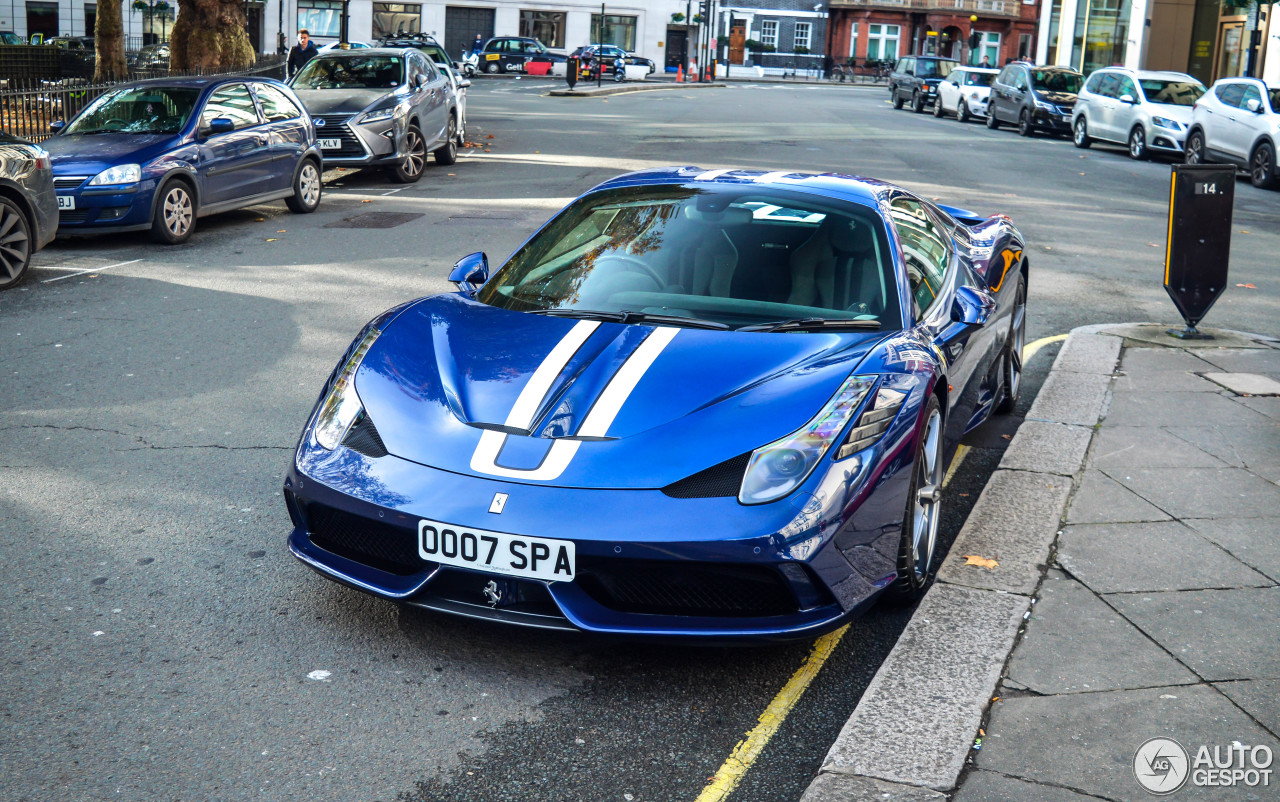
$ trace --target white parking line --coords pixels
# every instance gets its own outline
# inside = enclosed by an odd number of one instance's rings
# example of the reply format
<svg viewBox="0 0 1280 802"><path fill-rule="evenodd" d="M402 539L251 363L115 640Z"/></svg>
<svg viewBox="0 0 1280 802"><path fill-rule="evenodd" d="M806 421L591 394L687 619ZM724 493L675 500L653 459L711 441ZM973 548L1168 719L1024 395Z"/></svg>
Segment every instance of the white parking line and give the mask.
<svg viewBox="0 0 1280 802"><path fill-rule="evenodd" d="M80 270L66 275L44 280L40 283L49 283L74 277L90 273L96 273L118 267L140 262L143 259L136 259L100 267ZM73 269L73 268L58 266L41 266L41 269Z"/></svg>

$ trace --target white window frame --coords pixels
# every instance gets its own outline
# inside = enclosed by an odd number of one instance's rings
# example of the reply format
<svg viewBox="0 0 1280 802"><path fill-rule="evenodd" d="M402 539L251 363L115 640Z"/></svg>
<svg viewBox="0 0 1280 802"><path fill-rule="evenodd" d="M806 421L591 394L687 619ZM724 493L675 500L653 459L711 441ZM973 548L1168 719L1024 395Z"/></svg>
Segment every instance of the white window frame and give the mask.
<svg viewBox="0 0 1280 802"><path fill-rule="evenodd" d="M901 37L901 26L888 24L869 25L869 34L868 55L870 51L870 44L872 40L878 43L878 54L875 58L879 61L897 61L900 55ZM891 41L893 45L893 55L887 55L887 46ZM879 28L879 33L872 29Z"/></svg>
<svg viewBox="0 0 1280 802"><path fill-rule="evenodd" d="M851 58L855 58L858 39L858 33L859 23L855 21L851 23L850 43L848 56Z"/></svg>
<svg viewBox="0 0 1280 802"><path fill-rule="evenodd" d="M795 22L793 41L793 51L802 47L807 49L811 49L812 31L812 23L806 22Z"/></svg>
<svg viewBox="0 0 1280 802"><path fill-rule="evenodd" d="M760 37L759 41L762 45L769 46L776 48L778 43L778 34L779 24L777 20L761 20Z"/></svg>
<svg viewBox="0 0 1280 802"><path fill-rule="evenodd" d="M983 38L977 50L977 58L975 63L981 63L982 57L987 55L990 65L994 67L1000 63L1001 34L998 32L984 31L979 33L981 33Z"/></svg>

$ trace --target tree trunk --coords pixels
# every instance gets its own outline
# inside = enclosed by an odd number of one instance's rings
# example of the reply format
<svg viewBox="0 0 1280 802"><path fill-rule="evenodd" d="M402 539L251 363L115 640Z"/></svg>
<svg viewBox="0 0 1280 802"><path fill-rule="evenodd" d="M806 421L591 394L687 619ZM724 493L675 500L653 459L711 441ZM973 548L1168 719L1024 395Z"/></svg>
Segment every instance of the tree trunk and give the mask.
<svg viewBox="0 0 1280 802"><path fill-rule="evenodd" d="M124 29L122 19L122 0L98 0L94 33L95 49L95 71L94 80L98 82L127 79L127 65L125 55Z"/></svg>
<svg viewBox="0 0 1280 802"><path fill-rule="evenodd" d="M170 43L170 69L176 71L220 72L246 68L254 64L254 54L246 28L246 19L242 0L180 0L178 15L171 32Z"/></svg>

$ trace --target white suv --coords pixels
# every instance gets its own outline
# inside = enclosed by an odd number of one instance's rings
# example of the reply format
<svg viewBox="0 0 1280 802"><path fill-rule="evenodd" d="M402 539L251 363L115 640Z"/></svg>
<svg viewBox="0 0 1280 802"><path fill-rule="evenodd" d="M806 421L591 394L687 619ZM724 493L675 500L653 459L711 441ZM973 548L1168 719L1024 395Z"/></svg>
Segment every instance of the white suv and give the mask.
<svg viewBox="0 0 1280 802"><path fill-rule="evenodd" d="M1193 106L1191 127L1187 139L1185 159L1190 164L1213 162L1230 163L1248 170L1254 186L1268 188L1280 187L1280 172L1277 168L1277 153L1280 148L1280 84L1249 78L1227 78L1215 82L1209 91Z"/></svg>
<svg viewBox="0 0 1280 802"><path fill-rule="evenodd" d="M1126 144L1131 158L1144 159L1153 151L1181 154L1191 121L1193 104L1207 91L1198 80L1184 73L1135 70L1120 68L1103 68L1091 74L1079 94L1072 112L1073 141L1077 147L1086 148L1095 140Z"/></svg>

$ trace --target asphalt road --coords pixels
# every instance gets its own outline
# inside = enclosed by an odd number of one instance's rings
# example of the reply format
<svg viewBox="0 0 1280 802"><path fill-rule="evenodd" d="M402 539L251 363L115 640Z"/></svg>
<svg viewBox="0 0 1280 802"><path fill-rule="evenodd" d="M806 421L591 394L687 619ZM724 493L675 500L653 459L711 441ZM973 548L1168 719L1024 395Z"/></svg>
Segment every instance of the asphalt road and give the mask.
<svg viewBox="0 0 1280 802"><path fill-rule="evenodd" d="M289 557L280 484L295 438L328 371L365 320L403 299L451 289L443 277L458 256L479 249L500 261L555 209L603 178L628 169L672 163L839 171L885 177L956 205L1013 216L1031 243L1030 339L1090 323L1178 319L1160 284L1169 167L1130 161L1116 149L1077 150L1064 141L1033 139L890 109L883 90L774 85L652 92L589 100L543 98L546 83L479 80L470 99L472 147L453 168L431 168L421 183L401 189L376 174L330 171L320 212L299 217L274 204L203 220L189 245L165 249L129 235L61 242L39 255L30 281L0 300L0 554L1 559L0 799L165 799L692 800L806 656L808 645L727 650L612 643L481 626L396 607L323 581ZM856 623L731 799L796 800L911 612L879 608ZM1232 284L1205 323L1276 335L1280 195L1238 183ZM966 459L950 485L944 540L954 537L1019 419L1016 415L974 432ZM1024 412L1057 348L1049 346L1029 364ZM365 213L416 215L390 228L348 227Z"/></svg>

